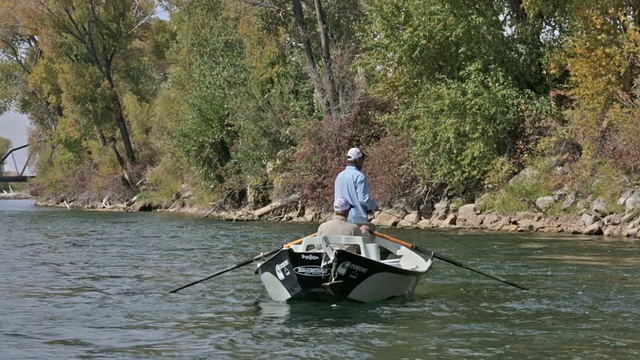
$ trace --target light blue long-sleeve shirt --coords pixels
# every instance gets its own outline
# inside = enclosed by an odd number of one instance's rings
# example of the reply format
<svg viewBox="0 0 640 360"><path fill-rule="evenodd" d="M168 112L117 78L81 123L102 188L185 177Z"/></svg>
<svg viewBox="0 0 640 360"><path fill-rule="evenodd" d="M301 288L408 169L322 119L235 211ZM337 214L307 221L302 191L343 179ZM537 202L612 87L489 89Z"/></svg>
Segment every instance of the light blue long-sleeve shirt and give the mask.
<svg viewBox="0 0 640 360"><path fill-rule="evenodd" d="M368 221L368 217L367 213L377 208L376 202L370 196L370 190L366 176L354 165L347 165L345 169L336 176L335 183L335 200L341 197L345 198L350 202L353 207L349 212L348 221L355 223L363 223Z"/></svg>

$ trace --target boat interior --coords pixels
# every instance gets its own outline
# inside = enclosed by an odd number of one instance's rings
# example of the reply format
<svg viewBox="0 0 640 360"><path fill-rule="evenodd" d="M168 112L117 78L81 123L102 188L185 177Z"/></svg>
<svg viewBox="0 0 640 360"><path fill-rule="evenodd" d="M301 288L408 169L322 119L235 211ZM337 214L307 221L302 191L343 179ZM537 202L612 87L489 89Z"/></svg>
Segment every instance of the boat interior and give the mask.
<svg viewBox="0 0 640 360"><path fill-rule="evenodd" d="M313 236L304 238L301 244L291 245L291 249L297 252L325 252L325 240L329 243L332 249L350 251L367 258L402 268L414 268L413 261L409 260L412 256L407 254L418 256L409 250L397 244L375 236L370 237L356 236L329 236L321 237ZM405 257L407 261L402 261Z"/></svg>

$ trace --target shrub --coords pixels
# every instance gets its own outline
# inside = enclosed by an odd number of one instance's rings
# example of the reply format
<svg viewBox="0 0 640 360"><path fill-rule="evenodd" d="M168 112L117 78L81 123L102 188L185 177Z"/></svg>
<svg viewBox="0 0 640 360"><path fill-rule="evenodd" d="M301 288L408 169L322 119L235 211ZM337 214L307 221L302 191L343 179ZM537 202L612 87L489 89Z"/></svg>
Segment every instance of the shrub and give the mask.
<svg viewBox="0 0 640 360"><path fill-rule="evenodd" d="M337 120L326 118L312 127L306 137L301 143L297 152L293 157L290 169L283 177L281 186L288 186L294 191L299 193L303 202L307 205L326 209L330 209L334 196L334 182L336 175L344 168L346 161L346 153L350 147L360 146L366 152L371 150L378 141L386 135L386 129L376 121L376 117L379 113L389 111L389 103L367 96L362 96L346 119ZM375 167L371 163L367 163L368 168Z"/></svg>

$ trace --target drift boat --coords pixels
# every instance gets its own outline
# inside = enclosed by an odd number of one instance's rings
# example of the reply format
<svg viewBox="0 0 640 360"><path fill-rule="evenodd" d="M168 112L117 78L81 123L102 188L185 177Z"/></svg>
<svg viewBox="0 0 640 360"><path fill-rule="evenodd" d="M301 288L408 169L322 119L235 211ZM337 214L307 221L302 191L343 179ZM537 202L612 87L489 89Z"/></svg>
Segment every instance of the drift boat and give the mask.
<svg viewBox="0 0 640 360"><path fill-rule="evenodd" d="M257 272L268 293L273 300L281 302L302 298L317 299L333 298L361 302L369 302L413 294L420 279L432 266L434 252L425 258L408 248L378 235L369 236L327 236L323 237L309 236L282 248L269 258L257 265Z"/></svg>

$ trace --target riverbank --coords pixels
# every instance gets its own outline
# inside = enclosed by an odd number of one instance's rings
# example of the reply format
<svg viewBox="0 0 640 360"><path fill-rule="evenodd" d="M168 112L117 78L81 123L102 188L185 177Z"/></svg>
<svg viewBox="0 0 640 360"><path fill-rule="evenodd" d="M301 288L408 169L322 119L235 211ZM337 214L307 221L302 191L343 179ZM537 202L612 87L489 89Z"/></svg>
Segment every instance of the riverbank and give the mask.
<svg viewBox="0 0 640 360"><path fill-rule="evenodd" d="M396 209L382 209L371 216L370 221L378 227L383 228L454 229L477 229L500 232L539 232L634 238L640 238L640 211L635 202L623 213L614 213L607 210L599 200L573 214L565 215L546 215L539 206L533 211L525 211L512 214L504 214L494 211L482 211L478 204L469 204L457 206L448 201L443 201L426 210L410 212ZM61 200L37 201L36 205L41 206L76 208L87 210L112 211L154 211L186 213L205 218L210 218L228 221L285 221L305 223L320 223L330 218L332 213L304 207L296 196L279 200L259 209L224 209L215 204L208 206L192 203L189 194L185 192L161 204L155 204L148 201L138 201L136 197L124 203L90 203ZM627 197L635 201L636 197Z"/></svg>

